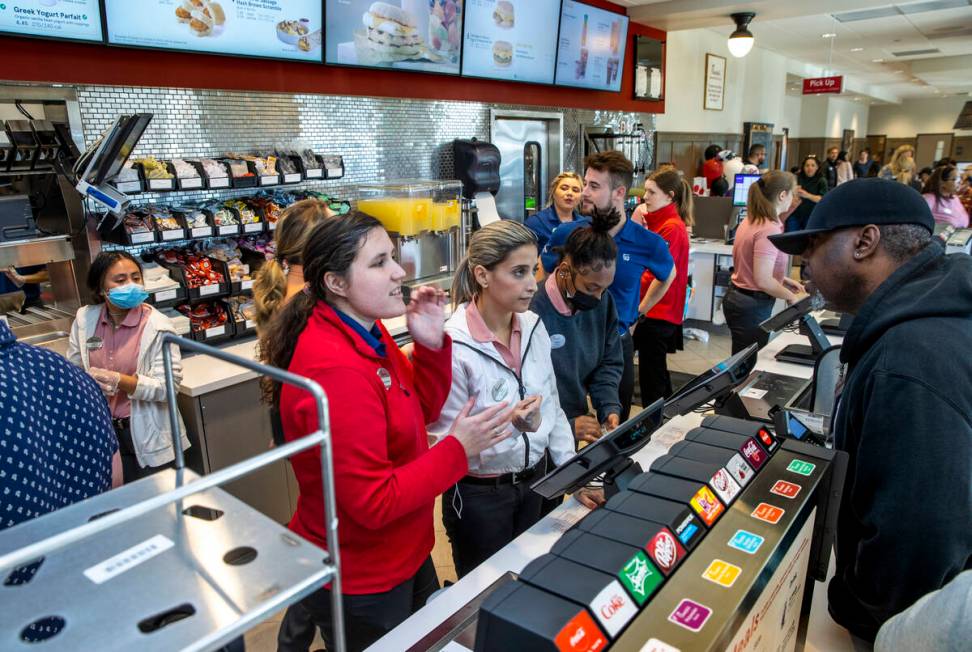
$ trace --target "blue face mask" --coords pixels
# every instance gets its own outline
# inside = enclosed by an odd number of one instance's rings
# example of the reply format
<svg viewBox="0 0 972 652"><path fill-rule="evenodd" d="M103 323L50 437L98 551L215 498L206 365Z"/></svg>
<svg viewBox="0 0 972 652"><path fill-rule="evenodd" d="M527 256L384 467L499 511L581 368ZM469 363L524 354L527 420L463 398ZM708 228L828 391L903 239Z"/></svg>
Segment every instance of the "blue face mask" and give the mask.
<svg viewBox="0 0 972 652"><path fill-rule="evenodd" d="M131 309L137 307L145 301L149 295L142 286L132 283L111 288L108 293L108 299L111 303L119 308L126 309Z"/></svg>

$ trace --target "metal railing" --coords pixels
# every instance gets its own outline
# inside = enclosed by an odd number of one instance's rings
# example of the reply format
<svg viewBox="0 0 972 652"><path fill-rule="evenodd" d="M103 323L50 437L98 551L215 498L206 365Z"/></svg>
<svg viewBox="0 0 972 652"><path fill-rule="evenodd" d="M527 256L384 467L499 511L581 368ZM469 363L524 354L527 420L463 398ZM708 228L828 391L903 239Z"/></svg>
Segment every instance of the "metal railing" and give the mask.
<svg viewBox="0 0 972 652"><path fill-rule="evenodd" d="M174 489L128 506L77 527L72 528L0 556L0 573L23 566L51 553L198 493L227 483L268 465L319 445L321 450L322 488L325 508L327 548L333 573L331 577L331 600L335 651L345 651L344 621L341 596L340 553L338 544L336 506L332 465L332 447L327 398L322 388L312 380L269 366L225 352L207 345L166 333L162 339L168 409L174 449L177 483L181 483L185 461L182 447L180 423L176 402L176 389L172 368L171 346L207 355L240 366L278 381L304 390L311 394L316 403L319 429L306 436L208 475L200 477Z"/></svg>

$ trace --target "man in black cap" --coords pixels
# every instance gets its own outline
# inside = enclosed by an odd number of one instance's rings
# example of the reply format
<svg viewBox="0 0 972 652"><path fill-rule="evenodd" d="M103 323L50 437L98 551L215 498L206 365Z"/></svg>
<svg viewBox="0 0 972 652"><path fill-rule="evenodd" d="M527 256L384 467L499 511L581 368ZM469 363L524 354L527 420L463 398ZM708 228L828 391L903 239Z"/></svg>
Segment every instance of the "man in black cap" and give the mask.
<svg viewBox="0 0 972 652"><path fill-rule="evenodd" d="M841 358L849 367L833 423L836 446L851 455L837 531L836 573L827 590L832 618L859 637L872 641L882 623L927 593L940 588L961 571L972 566L972 258L963 254L945 255L942 245L932 237L934 221L922 197L905 185L881 179L861 179L842 184L823 197L804 230L769 237L783 252L802 255L810 281L807 289L819 291L833 309L856 315L842 345Z"/></svg>

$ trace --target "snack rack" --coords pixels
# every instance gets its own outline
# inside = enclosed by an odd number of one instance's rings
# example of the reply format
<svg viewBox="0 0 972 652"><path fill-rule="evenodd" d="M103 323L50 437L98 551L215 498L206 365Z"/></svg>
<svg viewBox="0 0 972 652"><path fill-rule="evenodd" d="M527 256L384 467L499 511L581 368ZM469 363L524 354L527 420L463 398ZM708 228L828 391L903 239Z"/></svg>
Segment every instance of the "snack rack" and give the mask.
<svg viewBox="0 0 972 652"><path fill-rule="evenodd" d="M336 651L345 651L331 444L327 399L321 387L311 380L166 333L163 338L169 417L174 434L179 432L170 346L209 355L309 392L316 400L319 429L307 436L201 478L185 467L180 437L174 435L175 467L0 532L0 571L6 579L0 587L0 649L7 651L47 649L137 650L213 650L232 642L271 614L330 583ZM271 463L320 446L328 551L323 551L218 488Z"/></svg>

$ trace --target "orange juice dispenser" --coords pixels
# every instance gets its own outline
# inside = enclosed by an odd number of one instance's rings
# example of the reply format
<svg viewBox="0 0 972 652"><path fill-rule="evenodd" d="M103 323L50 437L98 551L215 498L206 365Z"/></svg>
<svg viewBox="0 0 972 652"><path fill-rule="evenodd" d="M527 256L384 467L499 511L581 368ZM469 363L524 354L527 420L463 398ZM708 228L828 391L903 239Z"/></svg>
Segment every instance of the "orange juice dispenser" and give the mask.
<svg viewBox="0 0 972 652"><path fill-rule="evenodd" d="M447 289L458 262L458 244L461 209L461 182L407 180L385 183L359 185L357 189L357 209L372 216L382 222L396 244L399 262L408 274L407 282L440 283Z"/></svg>

